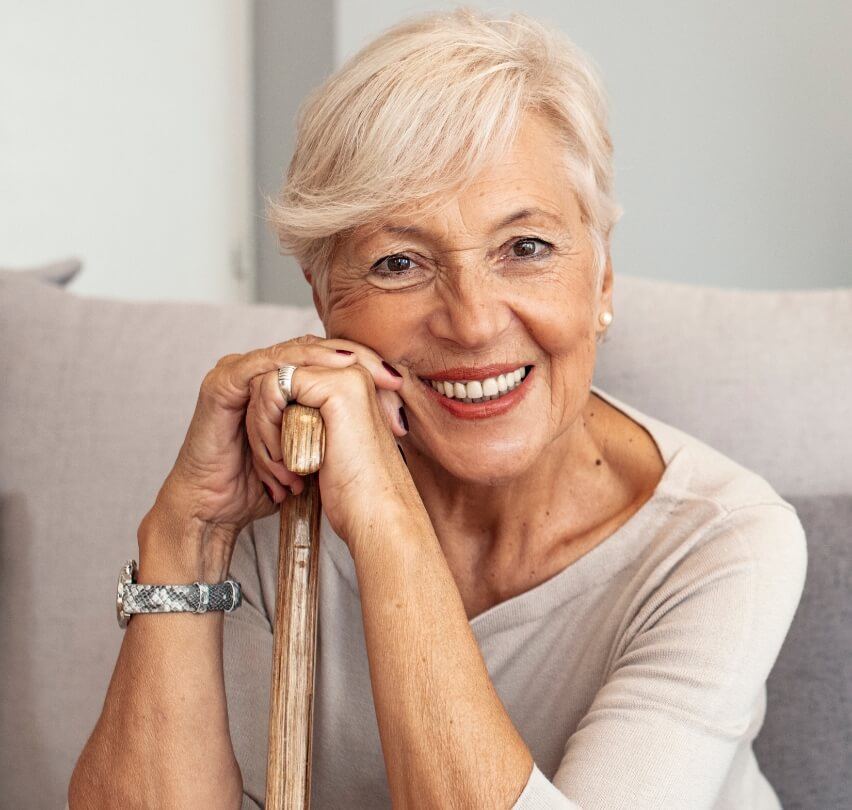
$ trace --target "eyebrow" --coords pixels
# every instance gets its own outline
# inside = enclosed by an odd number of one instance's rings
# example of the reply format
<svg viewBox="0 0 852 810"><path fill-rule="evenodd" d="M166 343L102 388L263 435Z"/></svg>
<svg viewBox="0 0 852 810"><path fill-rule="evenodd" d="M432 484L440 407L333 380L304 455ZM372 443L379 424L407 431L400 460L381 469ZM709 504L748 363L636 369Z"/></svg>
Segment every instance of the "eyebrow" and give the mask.
<svg viewBox="0 0 852 810"><path fill-rule="evenodd" d="M532 218L537 216L551 221L555 224L562 224L561 218L544 209L536 207L530 207L521 209L507 216L492 227L492 232L498 231L518 221ZM429 232L415 225L403 226L383 225L376 233L387 232L399 235L418 237L427 241L430 237Z"/></svg>

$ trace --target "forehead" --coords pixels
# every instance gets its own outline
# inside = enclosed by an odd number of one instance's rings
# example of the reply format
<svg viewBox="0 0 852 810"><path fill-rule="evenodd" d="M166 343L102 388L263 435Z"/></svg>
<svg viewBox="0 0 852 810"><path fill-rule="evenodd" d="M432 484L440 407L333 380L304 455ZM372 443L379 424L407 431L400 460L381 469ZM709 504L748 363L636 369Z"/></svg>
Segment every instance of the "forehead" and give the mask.
<svg viewBox="0 0 852 810"><path fill-rule="evenodd" d="M579 212L575 195L570 184L564 159L565 146L550 123L540 115L533 113L524 120L512 145L500 159L491 162L459 193L436 199L436 208L427 216L419 215L416 205L404 210L390 211L379 223L354 229L350 243L356 244L389 235L418 235L431 220L446 223L450 217L459 217L467 226L485 230L496 230L516 221L537 219L554 226L567 226L574 222Z"/></svg>

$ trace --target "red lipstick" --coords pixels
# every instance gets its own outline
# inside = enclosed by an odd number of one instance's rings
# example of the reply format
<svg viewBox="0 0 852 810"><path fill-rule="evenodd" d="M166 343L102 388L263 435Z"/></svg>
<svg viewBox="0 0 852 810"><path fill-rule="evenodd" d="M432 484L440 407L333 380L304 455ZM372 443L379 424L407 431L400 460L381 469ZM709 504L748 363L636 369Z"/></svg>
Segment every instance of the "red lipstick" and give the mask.
<svg viewBox="0 0 852 810"><path fill-rule="evenodd" d="M455 367L448 369L437 370L433 373L417 375L432 380L461 381L483 380L489 377L495 377L515 370L523 366L528 367L530 363L521 362L513 365L509 364L495 364L477 367Z"/></svg>
<svg viewBox="0 0 852 810"><path fill-rule="evenodd" d="M482 419L503 414L507 412L521 401L529 390L530 378L534 376L534 366L527 366L529 370L519 385L496 400L488 400L477 403L465 403L458 400L449 398L435 391L430 384L421 379L427 395L432 397L441 407L448 411L454 416L461 419ZM473 369L469 368L451 369L450 372L463 371L467 373L471 371L481 372L483 368ZM455 379L459 381L477 379L460 373ZM518 366L510 367L503 366L497 374L512 370ZM454 379L442 376L435 379ZM485 376L494 376L494 372L490 372ZM441 371L441 375L446 375L447 371Z"/></svg>

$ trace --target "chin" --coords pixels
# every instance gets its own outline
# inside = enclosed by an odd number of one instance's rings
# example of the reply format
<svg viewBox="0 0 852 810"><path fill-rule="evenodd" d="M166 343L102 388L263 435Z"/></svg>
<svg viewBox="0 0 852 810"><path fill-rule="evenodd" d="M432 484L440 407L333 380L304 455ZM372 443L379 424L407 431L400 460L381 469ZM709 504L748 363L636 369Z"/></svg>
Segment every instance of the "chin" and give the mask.
<svg viewBox="0 0 852 810"><path fill-rule="evenodd" d="M509 482L525 473L538 457L540 448L533 448L528 440L508 444L504 441L495 446L484 443L466 443L444 448L433 448L433 452L429 454L434 462L445 470L453 477L471 484L496 485Z"/></svg>

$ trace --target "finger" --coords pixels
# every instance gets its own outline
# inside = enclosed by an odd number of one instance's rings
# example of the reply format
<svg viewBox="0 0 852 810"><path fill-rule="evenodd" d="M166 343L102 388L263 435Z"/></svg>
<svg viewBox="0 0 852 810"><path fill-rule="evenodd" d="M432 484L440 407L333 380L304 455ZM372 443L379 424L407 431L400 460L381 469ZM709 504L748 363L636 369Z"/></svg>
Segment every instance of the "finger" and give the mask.
<svg viewBox="0 0 852 810"><path fill-rule="evenodd" d="M387 424L387 419L377 399L377 390L370 372L358 363L342 369L334 369L318 366L299 367L294 373L291 380L291 388L295 401L306 406L319 409L328 429L332 424L353 429L368 423L352 419L353 414L372 411L374 419Z"/></svg>
<svg viewBox="0 0 852 810"><path fill-rule="evenodd" d="M252 465L256 476L260 479L264 486L273 503L281 503L288 493L285 487L279 482L273 476L262 469L257 460L256 456L252 455Z"/></svg>
<svg viewBox="0 0 852 810"><path fill-rule="evenodd" d="M281 463L283 457L281 443L281 425L282 417L279 412L276 421L272 421L259 414L255 417L253 428L257 435L259 442L266 449L266 454L273 463Z"/></svg>
<svg viewBox="0 0 852 810"><path fill-rule="evenodd" d="M375 381L377 386L396 391L401 387L404 381L403 371L397 368L369 347L359 343L341 338L332 338L323 341L324 345L332 346L336 349L352 351L360 364L369 370Z"/></svg>
<svg viewBox="0 0 852 810"><path fill-rule="evenodd" d="M280 461L282 457L280 445L280 435L282 416L282 412L286 404L278 382L277 372L268 372L252 379L250 383L251 396L246 415L247 423L250 418L257 423L253 427L259 435L261 440L265 445L272 460Z"/></svg>
<svg viewBox="0 0 852 810"><path fill-rule="evenodd" d="M282 487L286 486L292 488L299 478L297 474L288 470L281 460L280 439L280 417L278 427L273 426L260 415L256 406L256 399L251 399L246 416L246 433L251 451L253 463L258 474L268 485L272 479ZM273 449L277 449L277 459L273 453Z"/></svg>
<svg viewBox="0 0 852 810"><path fill-rule="evenodd" d="M243 355L227 355L221 359L205 378L204 388L222 398L229 407L242 408L249 399L251 380L258 375L277 370L285 364L304 365L317 364L335 368L342 368L353 365L356 361L354 355L341 354L331 347L323 345L316 336L305 336L298 339L255 350Z"/></svg>
<svg viewBox="0 0 852 810"><path fill-rule="evenodd" d="M406 435L408 431L405 418L400 410L403 406L403 402L400 396L396 392L382 389L377 389L377 396L381 404L389 425L395 436L400 438Z"/></svg>
<svg viewBox="0 0 852 810"><path fill-rule="evenodd" d="M253 378L250 384L252 399L257 398L259 415L264 427L261 432L273 459L280 459L280 453L274 448L278 443L270 441L274 430L280 430L282 413L287 404L278 381L277 369ZM379 383L390 384L395 390L401 386L400 378L391 376L383 367L381 358L366 347L359 347L369 353L369 362L374 368L363 366L370 374L378 391L388 395L379 398L383 401L390 424L400 424L399 411L402 401L398 394L394 390L378 388ZM293 372L291 379L291 393L295 390L295 377L301 375L303 366ZM382 380L382 376L391 378L391 383L386 379ZM353 349L353 357L357 356ZM363 365L358 360L357 365ZM359 344L348 343L354 346Z"/></svg>

